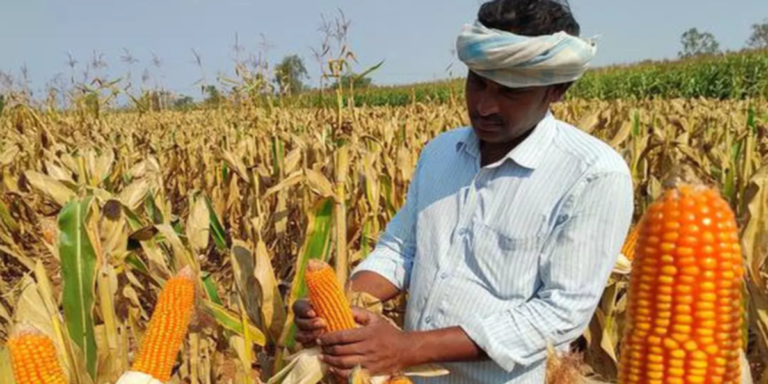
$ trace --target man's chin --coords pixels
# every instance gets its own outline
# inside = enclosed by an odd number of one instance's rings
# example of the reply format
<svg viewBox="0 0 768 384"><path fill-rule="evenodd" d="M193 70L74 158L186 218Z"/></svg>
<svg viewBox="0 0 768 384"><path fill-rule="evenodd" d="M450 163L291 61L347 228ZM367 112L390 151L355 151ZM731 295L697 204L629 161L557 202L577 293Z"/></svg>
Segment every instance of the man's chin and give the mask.
<svg viewBox="0 0 768 384"><path fill-rule="evenodd" d="M475 127L473 129L476 135L481 141L494 144L497 143L501 143L505 142L505 135L501 132L496 130L486 129Z"/></svg>

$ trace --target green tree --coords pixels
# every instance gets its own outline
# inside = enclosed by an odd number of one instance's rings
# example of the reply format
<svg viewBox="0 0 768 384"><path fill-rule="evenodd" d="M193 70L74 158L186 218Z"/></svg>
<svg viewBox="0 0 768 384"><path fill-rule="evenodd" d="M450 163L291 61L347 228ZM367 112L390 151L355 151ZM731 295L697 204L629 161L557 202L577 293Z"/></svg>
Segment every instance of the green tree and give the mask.
<svg viewBox="0 0 768 384"><path fill-rule="evenodd" d="M719 44L714 35L708 32L701 32L696 28L692 28L682 34L681 41L683 48L677 55L681 58L685 58L705 54L713 54L719 52Z"/></svg>
<svg viewBox="0 0 768 384"><path fill-rule="evenodd" d="M308 74L302 58L295 54L284 57L282 61L275 67L275 76L274 80L281 94L296 94L300 93L306 89L302 79L308 78Z"/></svg>
<svg viewBox="0 0 768 384"><path fill-rule="evenodd" d="M194 100L191 96L187 95L180 95L180 96L173 100L173 107L176 109L183 110L187 110L193 107L194 105Z"/></svg>
<svg viewBox="0 0 768 384"><path fill-rule="evenodd" d="M359 79L359 75L354 73L347 73L342 75L340 79L342 87L345 89L349 89L351 83L355 89L365 89L371 87L373 83L371 78L365 76ZM332 90L338 87L338 80L331 87Z"/></svg>
<svg viewBox="0 0 768 384"><path fill-rule="evenodd" d="M747 43L748 47L753 48L768 48L768 17L761 23L757 23L752 25L752 33Z"/></svg>
<svg viewBox="0 0 768 384"><path fill-rule="evenodd" d="M218 106L222 101L223 97L218 89L213 85L208 85L203 87L203 93L206 95L204 103L209 106Z"/></svg>

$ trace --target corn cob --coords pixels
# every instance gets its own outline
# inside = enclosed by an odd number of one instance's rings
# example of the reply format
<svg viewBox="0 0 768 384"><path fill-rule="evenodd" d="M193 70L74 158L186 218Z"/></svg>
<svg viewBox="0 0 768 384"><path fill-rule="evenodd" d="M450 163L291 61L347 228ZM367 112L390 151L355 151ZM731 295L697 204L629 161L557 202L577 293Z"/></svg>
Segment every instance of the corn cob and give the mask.
<svg viewBox="0 0 768 384"><path fill-rule="evenodd" d="M191 269L187 268L176 276L167 281L160 294L146 333L142 342L139 355L131 370L147 374L163 382L169 381L175 361L186 333L193 311L195 288L195 283Z"/></svg>
<svg viewBox="0 0 768 384"><path fill-rule="evenodd" d="M309 260L305 274L305 278L308 290L309 300L319 317L325 320L327 325L326 330L331 332L356 328L350 305L344 294L341 286L336 277L334 270L326 263L316 260Z"/></svg>
<svg viewBox="0 0 768 384"><path fill-rule="evenodd" d="M52 340L31 326L23 326L9 339L8 344L11 356L11 361L14 377L17 384L67 384L67 379L58 359L56 350Z"/></svg>
<svg viewBox="0 0 768 384"><path fill-rule="evenodd" d="M628 322L621 349L619 384L657 384L738 383L740 379L740 349L742 345L742 317L740 281L744 273L735 217L727 204L714 189L688 184L680 184L664 191L663 195L648 210L640 229L629 293Z"/></svg>
<svg viewBox="0 0 768 384"><path fill-rule="evenodd" d="M632 261L634 258L636 242L639 235L640 230L642 222L638 222L637 224L630 232L622 247L621 252L628 260Z"/></svg>

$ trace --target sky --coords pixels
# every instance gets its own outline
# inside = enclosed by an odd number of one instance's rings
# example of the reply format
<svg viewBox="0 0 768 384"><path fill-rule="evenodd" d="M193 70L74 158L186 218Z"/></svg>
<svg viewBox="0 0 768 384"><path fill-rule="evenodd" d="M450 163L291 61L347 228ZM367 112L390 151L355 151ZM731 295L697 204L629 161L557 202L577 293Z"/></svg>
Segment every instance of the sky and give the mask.
<svg viewBox="0 0 768 384"><path fill-rule="evenodd" d="M109 66L99 69L102 74L120 76L130 73L134 83L140 86L142 74L149 69L150 83L199 98L200 90L196 82L202 78L213 84L218 73L233 75L236 34L243 50L240 59L261 52L272 65L286 55L297 54L303 58L310 74L309 85L318 86L320 70L311 48L319 49L323 35L318 30L323 16L332 21L342 10L351 23L348 31L350 47L360 62L353 67L359 71L384 60L384 65L371 76L376 84L404 84L464 75L465 68L452 51L462 24L473 22L481 0L311 0L299 1L277 0L153 0L110 1L82 0L0 0L0 70L18 76L25 66L31 88L38 91L54 78L69 80L68 53L77 61L74 73L81 73L96 51ZM595 66L630 63L646 59L674 58L680 48L680 35L692 26L713 33L723 49L741 49L745 44L753 24L768 18L768 0L655 0L633 1L599 0L570 0L572 9L585 37L601 36ZM126 50L139 62L129 65L122 60ZM202 58L203 70L196 65L192 49ZM153 58L157 58L159 66L153 65Z"/></svg>

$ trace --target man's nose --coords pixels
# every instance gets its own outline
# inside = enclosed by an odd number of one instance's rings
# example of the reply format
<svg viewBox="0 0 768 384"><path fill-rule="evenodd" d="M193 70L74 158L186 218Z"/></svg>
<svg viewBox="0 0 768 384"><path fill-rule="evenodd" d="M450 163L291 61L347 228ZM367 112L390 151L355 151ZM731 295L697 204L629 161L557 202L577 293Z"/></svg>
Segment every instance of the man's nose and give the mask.
<svg viewBox="0 0 768 384"><path fill-rule="evenodd" d="M496 114L500 112L499 104L493 96L486 93L482 93L480 97L477 108L478 113L482 116L488 116Z"/></svg>

